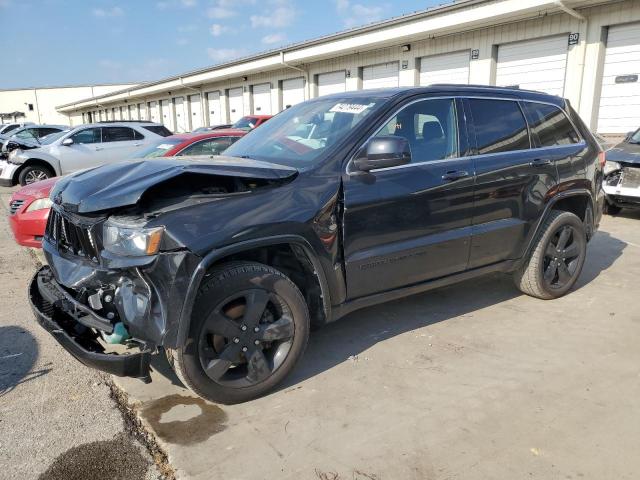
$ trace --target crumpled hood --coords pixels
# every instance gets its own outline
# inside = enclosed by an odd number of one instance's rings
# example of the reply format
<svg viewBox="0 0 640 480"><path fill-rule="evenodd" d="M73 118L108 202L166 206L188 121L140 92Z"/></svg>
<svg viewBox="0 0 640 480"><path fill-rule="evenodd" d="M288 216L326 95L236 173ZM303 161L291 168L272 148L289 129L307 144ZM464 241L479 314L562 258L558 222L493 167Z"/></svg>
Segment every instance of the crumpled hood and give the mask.
<svg viewBox="0 0 640 480"><path fill-rule="evenodd" d="M295 168L254 160L231 157L206 157L190 157L189 159L171 158L131 161L107 165L79 172L59 180L51 193L52 200L69 211L79 213L86 213L127 206L136 204L147 189L185 173L219 176L233 176L243 178L274 180L289 178L298 172Z"/></svg>
<svg viewBox="0 0 640 480"><path fill-rule="evenodd" d="M606 157L607 161L629 163L640 165L640 144L634 144L625 141L606 151Z"/></svg>

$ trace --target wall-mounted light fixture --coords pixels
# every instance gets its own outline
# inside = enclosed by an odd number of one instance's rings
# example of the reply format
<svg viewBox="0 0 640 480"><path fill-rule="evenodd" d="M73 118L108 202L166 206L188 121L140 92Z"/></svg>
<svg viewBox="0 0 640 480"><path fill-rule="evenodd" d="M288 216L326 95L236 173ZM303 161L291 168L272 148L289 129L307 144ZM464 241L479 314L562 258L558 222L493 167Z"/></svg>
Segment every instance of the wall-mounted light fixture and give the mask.
<svg viewBox="0 0 640 480"><path fill-rule="evenodd" d="M248 79L248 77L247 76L243 76L242 79L242 80L246 82Z"/></svg>
<svg viewBox="0 0 640 480"><path fill-rule="evenodd" d="M402 45L401 50L403 52L407 52L411 51L411 45L409 44L404 44L406 45Z"/></svg>

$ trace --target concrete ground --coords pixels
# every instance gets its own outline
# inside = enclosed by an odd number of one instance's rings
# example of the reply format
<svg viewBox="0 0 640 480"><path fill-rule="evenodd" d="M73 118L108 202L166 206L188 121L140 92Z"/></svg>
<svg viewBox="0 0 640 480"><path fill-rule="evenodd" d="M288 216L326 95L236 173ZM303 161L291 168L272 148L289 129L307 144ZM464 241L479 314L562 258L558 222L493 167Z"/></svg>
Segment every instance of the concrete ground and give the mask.
<svg viewBox="0 0 640 480"><path fill-rule="evenodd" d="M126 392L132 408L166 452L179 478L200 479L382 480L391 479L635 479L640 469L640 347L640 309L636 285L640 267L640 212L606 219L591 244L584 270L576 289L563 299L546 302L520 295L508 277L496 275L357 312L313 334L302 364L278 391L262 399L235 406L218 406L199 400L182 387L160 356L155 361L154 383L147 385L129 379L115 379ZM4 222L0 226L0 287L6 294L1 297L0 328L19 328L34 340L16 348L0 334L0 357L21 353L31 360L19 365L12 389L0 399L0 459L0 478L15 478L45 470L53 458L72 447L96 439L111 439L120 432L121 422L102 385L94 385L99 377L73 362L35 325L27 309L24 289L31 270L26 256L10 244Z"/></svg>
<svg viewBox="0 0 640 480"><path fill-rule="evenodd" d="M15 244L8 225L6 202L8 189L0 189L0 308L0 479L19 479L68 480L93 478L131 480L161 478L150 455L138 442L129 435L122 415L110 393L109 378L82 366L70 358L57 342L36 323L26 297L27 284L36 269L36 261L29 251Z"/></svg>

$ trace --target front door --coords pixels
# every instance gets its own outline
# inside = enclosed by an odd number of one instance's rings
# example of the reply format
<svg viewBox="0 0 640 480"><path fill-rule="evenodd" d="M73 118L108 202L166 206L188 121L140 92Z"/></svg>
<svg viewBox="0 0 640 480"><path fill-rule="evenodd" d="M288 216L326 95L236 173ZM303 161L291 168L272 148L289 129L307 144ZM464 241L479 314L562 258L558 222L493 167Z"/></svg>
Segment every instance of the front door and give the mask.
<svg viewBox="0 0 640 480"><path fill-rule="evenodd" d="M98 127L82 129L69 137L73 142L70 146L58 145L56 155L60 160L61 172L63 175L95 166L101 164L104 159L104 153L102 150L102 129Z"/></svg>
<svg viewBox="0 0 640 480"><path fill-rule="evenodd" d="M348 297L351 299L418 283L466 270L468 261L473 204L474 181L473 162L466 154L467 146L466 128L462 118L462 103L451 98L425 98L405 105L378 131L377 136L395 135L407 138L411 147L412 161L406 165L375 170L368 173L355 172L345 176L344 248Z"/></svg>

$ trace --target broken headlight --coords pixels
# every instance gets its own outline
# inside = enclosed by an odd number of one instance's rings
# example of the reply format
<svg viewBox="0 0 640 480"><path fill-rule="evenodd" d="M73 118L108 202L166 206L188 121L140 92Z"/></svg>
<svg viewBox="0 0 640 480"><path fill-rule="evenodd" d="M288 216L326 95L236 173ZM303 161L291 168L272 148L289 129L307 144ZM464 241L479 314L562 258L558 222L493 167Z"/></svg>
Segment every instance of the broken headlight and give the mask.
<svg viewBox="0 0 640 480"><path fill-rule="evenodd" d="M604 175L606 176L613 172L622 168L620 164L617 162L610 161L606 161L603 171Z"/></svg>
<svg viewBox="0 0 640 480"><path fill-rule="evenodd" d="M164 229L163 227L147 228L120 224L110 220L104 224L103 231L103 245L106 250L113 254L123 256L147 256L156 254L159 250Z"/></svg>

